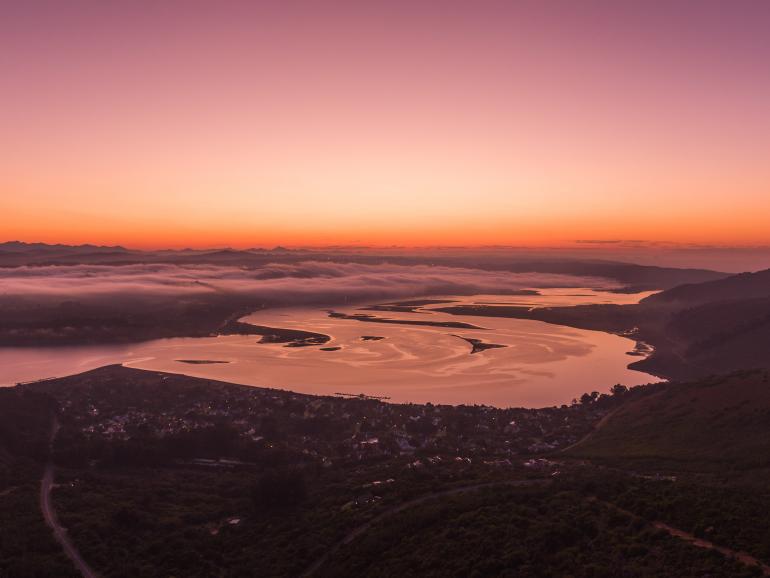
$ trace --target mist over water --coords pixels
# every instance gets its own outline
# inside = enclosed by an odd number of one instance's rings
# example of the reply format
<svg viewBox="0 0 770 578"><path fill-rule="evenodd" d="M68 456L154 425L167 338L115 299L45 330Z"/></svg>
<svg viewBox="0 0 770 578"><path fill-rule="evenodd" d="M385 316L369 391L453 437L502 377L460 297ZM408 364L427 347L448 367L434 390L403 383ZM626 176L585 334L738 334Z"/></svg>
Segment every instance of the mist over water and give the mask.
<svg viewBox="0 0 770 578"><path fill-rule="evenodd" d="M620 284L604 278L542 273L523 273L421 264L401 265L384 262L375 264L305 261L296 263L272 263L254 268L218 265L180 265L170 264L27 266L0 269L0 297L18 296L28 299L75 299L83 301L120 298L129 300L220 295L248 298L286 304L327 303L406 297L435 294L467 295L480 294L505 294L527 287L563 287L586 286L607 289L617 288Z"/></svg>

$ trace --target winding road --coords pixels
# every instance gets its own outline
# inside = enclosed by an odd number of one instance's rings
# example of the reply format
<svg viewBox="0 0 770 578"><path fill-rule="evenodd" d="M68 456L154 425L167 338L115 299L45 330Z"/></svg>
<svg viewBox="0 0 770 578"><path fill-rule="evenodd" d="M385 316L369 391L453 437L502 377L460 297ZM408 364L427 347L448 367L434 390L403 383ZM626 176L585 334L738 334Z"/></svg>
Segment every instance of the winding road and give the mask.
<svg viewBox="0 0 770 578"><path fill-rule="evenodd" d="M716 551L728 558L733 558L748 566L758 567L764 576L770 576L770 566L763 563L758 559L745 552L735 550L715 544L709 541L697 537L692 534L668 525L662 522L653 522L653 526L658 529L665 531L672 536L685 541L697 547Z"/></svg>
<svg viewBox="0 0 770 578"><path fill-rule="evenodd" d="M770 576L770 567L755 557L745 552L739 551L726 547L717 545L707 540L699 538L690 533L674 527L659 521L650 522L654 528L667 532L671 536L689 543L695 547L712 550L716 551L728 558L732 558L750 567L758 567L764 576ZM645 520L636 514L612 503L593 497L588 500L600 503L605 506L632 518Z"/></svg>
<svg viewBox="0 0 770 578"><path fill-rule="evenodd" d="M60 427L58 420L54 417L49 442L49 458L46 464L41 482L40 499L40 507L46 522L53 531L54 537L62 547L64 551L84 578L97 578L98 574L92 570L82 557L69 536L66 529L60 525L53 503L51 494L54 486L54 465L52 459L52 450L53 444Z"/></svg>
<svg viewBox="0 0 770 578"><path fill-rule="evenodd" d="M652 525L656 528L665 531L671 536L687 542L697 547L716 551L729 558L735 559L748 566L758 567L764 576L770 576L770 567L757 558L747 553L715 544L709 541L697 537L692 534L659 521L652 521ZM589 439L615 415L623 406L621 405L608 413L596 423L593 429L581 439L560 451L562 453L581 444ZM602 501L604 505L632 517L638 518L637 515L610 502Z"/></svg>

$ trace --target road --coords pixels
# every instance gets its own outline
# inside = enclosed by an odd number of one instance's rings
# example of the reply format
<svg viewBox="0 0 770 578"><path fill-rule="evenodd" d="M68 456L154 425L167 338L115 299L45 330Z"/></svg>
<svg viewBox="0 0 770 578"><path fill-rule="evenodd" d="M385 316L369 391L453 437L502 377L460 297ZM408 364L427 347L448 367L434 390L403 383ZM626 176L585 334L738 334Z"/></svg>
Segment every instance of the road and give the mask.
<svg viewBox="0 0 770 578"><path fill-rule="evenodd" d="M312 576L338 551L343 547L350 544L382 520L429 501L491 487L510 486L529 486L549 483L549 479L536 479L534 480L516 480L481 483L449 489L425 495L394 506L355 528L330 548L301 574L302 578ZM61 526L52 503L51 493L54 486L55 472L53 461L49 456L41 482L40 506L47 524L52 528L55 538L84 578L98 578L98 574L84 560L70 538L65 527ZM651 523L655 527L665 531L672 536L685 541L697 547L716 551L725 556L733 558L749 566L758 567L764 576L770 576L770 567L749 554L718 545L658 521ZM570 447L573 447L583 442L604 425L615 411L615 409L603 417L591 432ZM49 442L51 450L60 426L58 420L54 417ZM633 517L636 515L611 503L593 498L594 501L600 501L606 506ZM2 494L8 493L16 488L11 488Z"/></svg>
<svg viewBox="0 0 770 578"><path fill-rule="evenodd" d="M759 567L764 576L770 576L770 566L763 563L758 559L745 552L738 551L722 546L713 543L707 540L701 539L689 533L656 520L652 525L657 528L665 531L672 536L685 541L697 547L716 551L727 557L733 558L741 562L746 565ZM581 444L589 439L600 429L605 425L612 416L620 410L623 406L621 405L608 413L596 423L593 429L585 436L571 445L560 451L564 452ZM605 505L632 517L638 517L630 511L621 508L612 503L602 501Z"/></svg>
<svg viewBox="0 0 770 578"><path fill-rule="evenodd" d="M654 522L653 526L666 532L675 537L685 541L697 547L707 549L714 550L729 558L734 558L746 565L759 567L764 576L770 576L770 566L762 563L761 561L747 553L720 546L709 541L697 537L692 534L670 526L661 522Z"/></svg>
<svg viewBox="0 0 770 578"><path fill-rule="evenodd" d="M692 534L659 521L655 521L651 524L656 528L665 531L671 536L687 542L697 547L716 551L726 557L735 559L748 566L758 567L764 576L770 576L770 567L748 553L734 550L697 537ZM611 509L633 518L641 518L632 512L609 502L595 498L590 498L591 501L598 502Z"/></svg>
<svg viewBox="0 0 770 578"><path fill-rule="evenodd" d="M54 466L50 452L41 482L40 501L40 507L46 522L52 530L55 538L67 555L84 578L97 578L98 574L92 570L82 557L70 538L66 529L60 525L52 500L51 492L54 486L55 474ZM52 449L53 443L60 427L58 420L54 418L48 445Z"/></svg>
<svg viewBox="0 0 770 578"><path fill-rule="evenodd" d="M490 487L503 486L523 486L540 485L551 481L546 479L537 479L535 480L518 480L480 483L432 493L400 504L385 511L349 532L344 538L333 545L318 559L301 574L303 578L312 576L326 563L331 556L344 546L349 544L384 519L408 509L434 499L460 494Z"/></svg>

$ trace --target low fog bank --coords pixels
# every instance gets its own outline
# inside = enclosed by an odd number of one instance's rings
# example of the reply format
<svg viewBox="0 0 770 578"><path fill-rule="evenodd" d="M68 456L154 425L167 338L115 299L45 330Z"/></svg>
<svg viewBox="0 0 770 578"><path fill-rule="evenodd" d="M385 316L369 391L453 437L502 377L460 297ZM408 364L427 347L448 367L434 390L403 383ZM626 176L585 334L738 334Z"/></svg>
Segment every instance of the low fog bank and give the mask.
<svg viewBox="0 0 770 578"><path fill-rule="evenodd" d="M169 298L230 298L262 305L329 304L434 295L510 294L522 289L542 287L588 287L600 289L617 289L622 286L615 281L597 277L542 273L520 273L445 266L345 263L306 261L297 263L275 263L256 268L209 265L140 264L119 266L100 265L44 266L0 269L0 294L4 301L17 301L45 303L68 300L96 303L150 301L164 301Z"/></svg>
<svg viewBox="0 0 770 578"><path fill-rule="evenodd" d="M513 294L524 289L570 287L631 292L661 288L699 280L721 278L725 275L706 271L648 268L636 265L577 261L513 262L498 259L487 261L478 257L472 266L443 263L396 263L380 258L378 263L327 259L295 259L288 262L277 256L256 266L239 263L200 263L53 264L0 267L0 345L27 346L128 342L170 337L195 337L234 333L254 333L254 328L235 322L238 318L261 308L300 305L330 307L441 295Z"/></svg>

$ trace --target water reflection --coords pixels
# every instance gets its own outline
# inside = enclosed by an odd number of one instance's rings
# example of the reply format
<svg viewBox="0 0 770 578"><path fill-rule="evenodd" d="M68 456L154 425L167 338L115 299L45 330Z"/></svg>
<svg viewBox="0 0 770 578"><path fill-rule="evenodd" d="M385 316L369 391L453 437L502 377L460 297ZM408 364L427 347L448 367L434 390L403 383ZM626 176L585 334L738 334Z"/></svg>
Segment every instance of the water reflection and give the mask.
<svg viewBox="0 0 770 578"><path fill-rule="evenodd" d="M436 323L461 321L481 328L471 329L375 323L329 317L326 309L312 308L275 309L253 313L243 320L258 325L304 330L329 335L331 339L321 347L285 347L283 343L259 344L259 336L233 336L167 339L130 345L53 348L0 348L0 382L6 385L19 381L72 374L110 363L122 363L136 367L316 394L357 393L389 397L393 401L481 404L504 406L541 406L566 403L587 390L606 390L615 383L631 385L657 380L651 376L627 369L634 341L601 332L580 330L528 320L450 315L432 310L442 304L430 304L411 312L385 311L365 312L394 320L429 320ZM514 296L482 295L473 298L445 296L459 303L494 303L538 306L633 302L644 296L598 292L582 289L541 290L541 295ZM471 353L473 340L505 346ZM349 315L363 313L359 308L347 307L334 310ZM199 363L209 360L228 363Z"/></svg>

